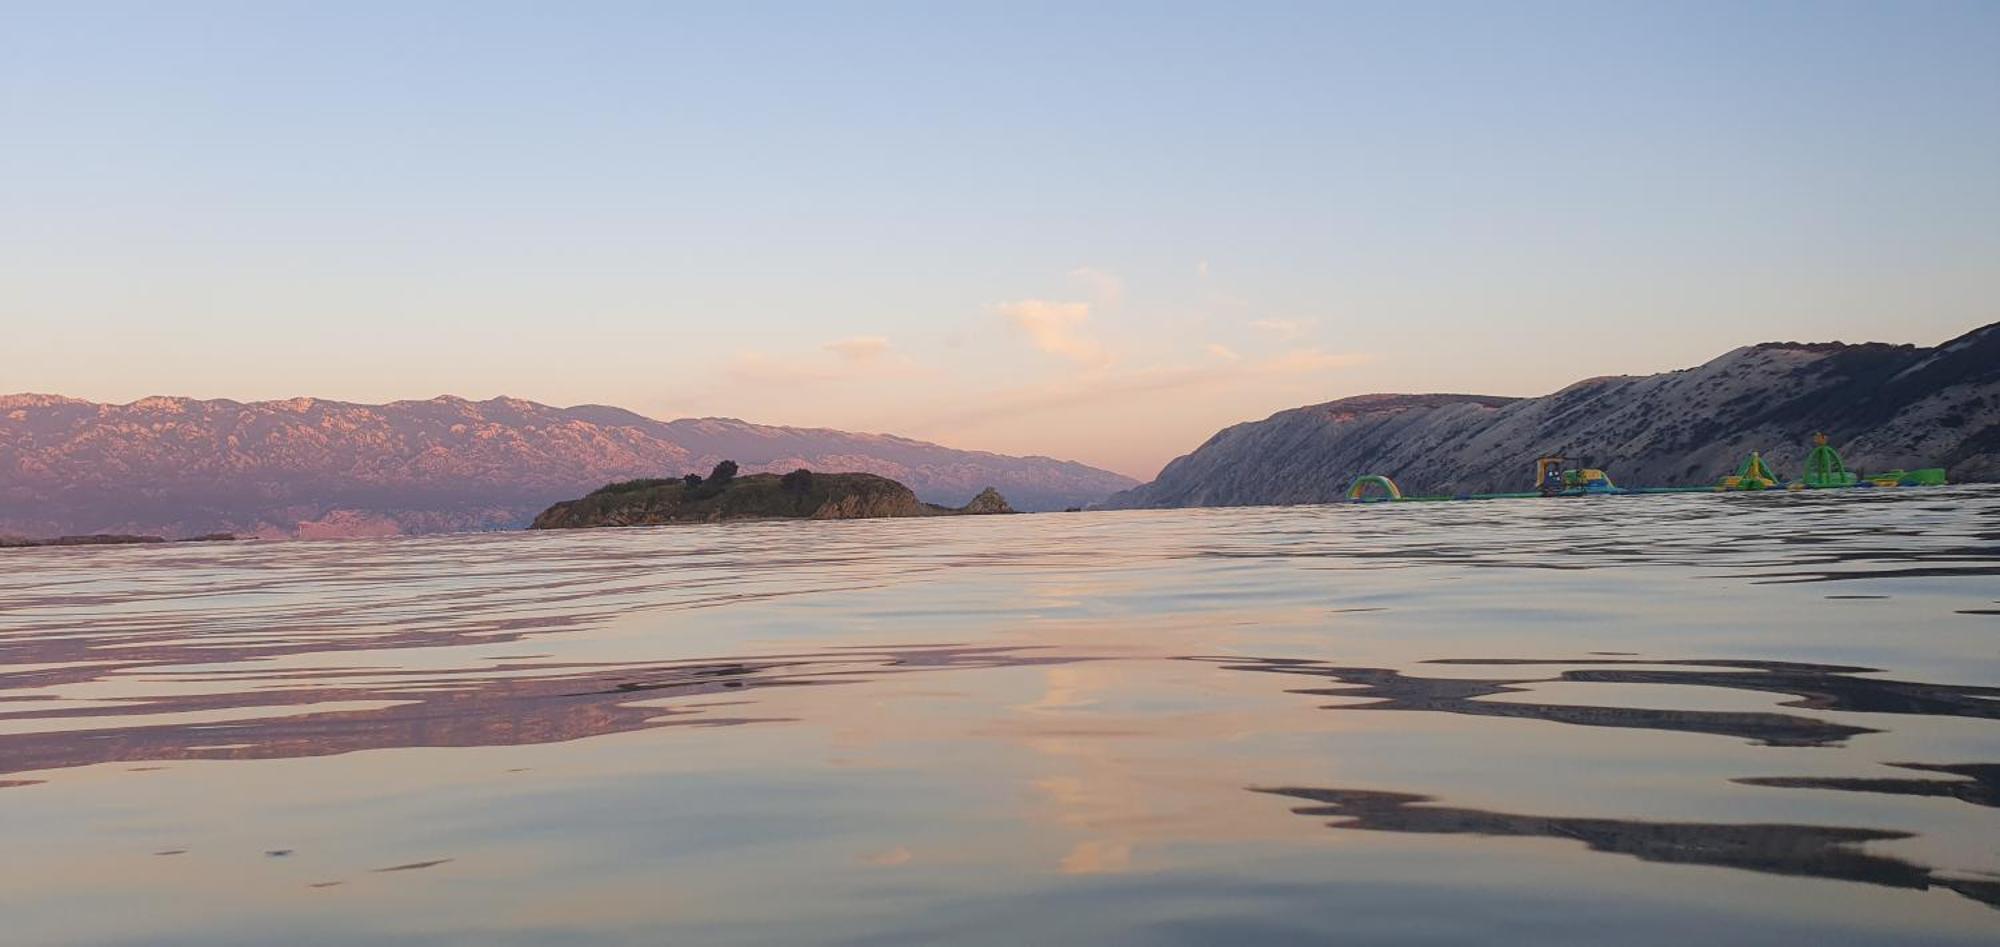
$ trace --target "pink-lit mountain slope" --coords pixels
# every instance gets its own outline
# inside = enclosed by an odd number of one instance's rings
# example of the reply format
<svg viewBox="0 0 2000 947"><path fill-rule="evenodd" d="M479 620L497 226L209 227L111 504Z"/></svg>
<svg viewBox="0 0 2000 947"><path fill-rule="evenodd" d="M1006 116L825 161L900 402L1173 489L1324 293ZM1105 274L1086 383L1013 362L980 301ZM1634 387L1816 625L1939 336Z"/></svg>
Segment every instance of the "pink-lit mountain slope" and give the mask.
<svg viewBox="0 0 2000 947"><path fill-rule="evenodd" d="M925 501L957 506L992 485L1024 511L1087 505L1136 483L1124 476L1072 462L959 450L894 436L760 425L716 417L663 422L606 406L553 407L506 397L477 403L454 397L371 405L309 399L248 403L157 396L118 406L47 395L0 395L0 534L35 536L111 532L181 536L226 531L272 537L381 535L524 526L541 509L614 480L705 473L722 458L736 460L746 472L796 469L875 473L907 484Z"/></svg>

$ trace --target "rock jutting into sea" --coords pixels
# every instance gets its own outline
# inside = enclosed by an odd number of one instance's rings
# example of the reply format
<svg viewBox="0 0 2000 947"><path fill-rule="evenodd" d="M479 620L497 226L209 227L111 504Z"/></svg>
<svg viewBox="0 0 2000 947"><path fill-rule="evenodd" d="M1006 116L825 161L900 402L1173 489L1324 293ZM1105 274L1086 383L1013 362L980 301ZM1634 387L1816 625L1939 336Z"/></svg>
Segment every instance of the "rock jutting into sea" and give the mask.
<svg viewBox="0 0 2000 947"><path fill-rule="evenodd" d="M783 475L769 474L699 478L633 480L610 484L578 499L556 503L535 518L530 529L556 529L780 519L847 519L1002 514L1016 512L994 488L986 488L964 507L955 508L922 502L908 486L888 478L866 473L814 473L802 470Z"/></svg>

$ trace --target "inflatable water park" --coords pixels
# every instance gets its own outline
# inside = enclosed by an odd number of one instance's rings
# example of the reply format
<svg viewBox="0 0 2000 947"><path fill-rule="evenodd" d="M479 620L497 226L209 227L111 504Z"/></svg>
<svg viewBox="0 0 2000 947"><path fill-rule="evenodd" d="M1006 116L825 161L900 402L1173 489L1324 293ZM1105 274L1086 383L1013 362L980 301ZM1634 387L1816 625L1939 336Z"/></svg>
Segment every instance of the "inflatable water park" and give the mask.
<svg viewBox="0 0 2000 947"><path fill-rule="evenodd" d="M1368 474L1355 479L1345 497L1352 502L1434 502L1438 501L1762 491L1773 490L1793 491L1860 488L1875 489L1946 485L1946 471L1941 468L1901 469L1866 475L1849 469L1822 433L1814 435L1814 446L1803 461L1804 469L1797 478L1785 479L1756 451L1752 451L1733 474L1725 476L1712 485L1649 487L1619 487L1604 470L1590 467L1566 468L1567 458L1555 454L1536 459L1531 490L1519 492L1477 493L1450 495L1406 495L1388 475Z"/></svg>

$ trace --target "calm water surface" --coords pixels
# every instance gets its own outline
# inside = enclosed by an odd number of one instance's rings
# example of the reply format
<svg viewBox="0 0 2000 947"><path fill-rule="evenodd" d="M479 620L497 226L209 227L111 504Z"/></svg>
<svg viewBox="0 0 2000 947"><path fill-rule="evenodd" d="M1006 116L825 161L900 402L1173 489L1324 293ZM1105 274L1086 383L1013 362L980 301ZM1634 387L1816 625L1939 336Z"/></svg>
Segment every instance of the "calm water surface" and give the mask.
<svg viewBox="0 0 2000 947"><path fill-rule="evenodd" d="M10 943L1237 943L1242 942L1995 943L2000 919L2000 489L1953 488L1876 494L1637 498L751 525L284 544L0 552L0 939Z"/></svg>

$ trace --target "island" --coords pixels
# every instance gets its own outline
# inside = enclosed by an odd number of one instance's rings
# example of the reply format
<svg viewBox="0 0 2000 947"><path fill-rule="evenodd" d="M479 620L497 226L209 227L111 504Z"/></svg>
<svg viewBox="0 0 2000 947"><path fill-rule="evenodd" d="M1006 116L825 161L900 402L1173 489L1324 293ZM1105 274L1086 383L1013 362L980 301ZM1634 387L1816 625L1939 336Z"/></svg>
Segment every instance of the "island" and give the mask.
<svg viewBox="0 0 2000 947"><path fill-rule="evenodd" d="M238 537L229 533L216 533L171 540L155 535L95 533L82 535L68 535L41 539L0 535L0 548L21 548L63 546L87 546L237 541Z"/></svg>
<svg viewBox="0 0 2000 947"><path fill-rule="evenodd" d="M1016 512L998 492L989 486L964 506L955 508L922 502L908 486L889 478L867 473L816 473L802 468L782 475L769 473L738 476L735 463L723 460L707 477L692 474L676 479L640 479L609 484L578 499L556 503L535 517L529 529L560 529L788 519L844 519L1004 514Z"/></svg>

